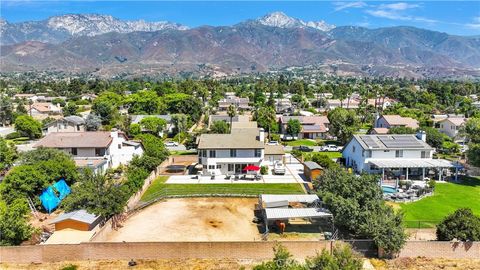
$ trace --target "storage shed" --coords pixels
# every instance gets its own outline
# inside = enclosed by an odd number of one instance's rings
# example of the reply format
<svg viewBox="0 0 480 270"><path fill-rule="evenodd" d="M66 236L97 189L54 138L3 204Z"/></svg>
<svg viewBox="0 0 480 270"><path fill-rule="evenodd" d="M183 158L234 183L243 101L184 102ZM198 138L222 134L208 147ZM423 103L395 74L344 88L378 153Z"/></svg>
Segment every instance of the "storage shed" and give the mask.
<svg viewBox="0 0 480 270"><path fill-rule="evenodd" d="M304 167L304 174L306 178L307 181L311 181L316 178L323 173L323 169L320 165L315 162L311 161L307 161L303 163Z"/></svg>
<svg viewBox="0 0 480 270"><path fill-rule="evenodd" d="M55 231L66 229L72 229L82 231L90 231L101 221L101 217L89 213L85 210L79 210L71 212L62 214L53 220L50 224L55 224Z"/></svg>

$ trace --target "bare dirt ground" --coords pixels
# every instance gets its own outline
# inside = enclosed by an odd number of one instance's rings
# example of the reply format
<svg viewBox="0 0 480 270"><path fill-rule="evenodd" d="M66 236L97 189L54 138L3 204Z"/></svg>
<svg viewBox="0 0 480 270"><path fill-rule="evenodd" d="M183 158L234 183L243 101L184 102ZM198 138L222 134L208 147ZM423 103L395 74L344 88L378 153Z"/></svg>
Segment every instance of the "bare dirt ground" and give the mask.
<svg viewBox="0 0 480 270"><path fill-rule="evenodd" d="M436 229L432 228L427 228L429 229L408 229L406 230L409 235L409 239L407 240L424 240L431 241L436 240Z"/></svg>
<svg viewBox="0 0 480 270"><path fill-rule="evenodd" d="M182 199L171 199L154 204L140 211L127 219L122 228L116 231L112 231L107 237L106 241L113 242L124 242L176 241L252 241L261 239L259 231L256 224L252 222L254 206L257 201L256 199L238 198L186 198Z"/></svg>
<svg viewBox="0 0 480 270"><path fill-rule="evenodd" d="M220 260L200 259L177 259L175 260L137 260L137 265L134 267L128 267L128 261L124 260L116 261L83 261L54 263L36 264L0 264L0 269L11 270L27 269L28 270L58 270L70 265L76 265L78 270L89 269L120 269L132 269L145 270L149 269L168 270L174 269L185 270L201 270L199 269L215 270L226 269L230 270L241 269L251 269L261 262L249 260L232 260L224 259ZM456 269L467 270L476 270L480 269L480 260L452 259L403 258L402 258L400 259L384 261L382 260L370 259L373 266L365 269L388 270L452 270Z"/></svg>

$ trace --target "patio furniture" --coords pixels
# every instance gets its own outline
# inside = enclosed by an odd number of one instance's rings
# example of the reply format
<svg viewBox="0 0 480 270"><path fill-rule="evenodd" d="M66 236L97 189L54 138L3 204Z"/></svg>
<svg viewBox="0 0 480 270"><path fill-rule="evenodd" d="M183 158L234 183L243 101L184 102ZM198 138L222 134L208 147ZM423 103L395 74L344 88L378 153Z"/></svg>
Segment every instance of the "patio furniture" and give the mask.
<svg viewBox="0 0 480 270"><path fill-rule="evenodd" d="M226 180L230 180L231 176L232 175L226 174L225 177Z"/></svg>

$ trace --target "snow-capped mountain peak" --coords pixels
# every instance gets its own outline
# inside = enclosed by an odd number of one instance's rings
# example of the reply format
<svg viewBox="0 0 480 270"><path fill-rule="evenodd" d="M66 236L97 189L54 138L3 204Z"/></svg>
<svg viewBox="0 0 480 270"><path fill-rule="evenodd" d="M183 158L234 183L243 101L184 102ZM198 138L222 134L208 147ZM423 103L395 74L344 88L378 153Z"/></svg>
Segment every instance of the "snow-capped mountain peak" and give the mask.
<svg viewBox="0 0 480 270"><path fill-rule="evenodd" d="M293 18L289 16L282 12L277 11L277 12L270 13L256 20L260 24L268 26L284 28L293 28L298 27L302 28L305 27L309 27L317 29L323 31L328 31L336 27L329 24L324 21L310 21L306 22L299 19Z"/></svg>
<svg viewBox="0 0 480 270"><path fill-rule="evenodd" d="M115 18L109 15L87 14L68 14L66 15L52 17L47 20L47 24L49 28L57 30L63 30L74 36L94 36L110 32L114 32L125 33L137 31L156 31L166 29L173 29L184 30L188 27L166 21L152 22L147 22L143 20L133 21L123 21Z"/></svg>

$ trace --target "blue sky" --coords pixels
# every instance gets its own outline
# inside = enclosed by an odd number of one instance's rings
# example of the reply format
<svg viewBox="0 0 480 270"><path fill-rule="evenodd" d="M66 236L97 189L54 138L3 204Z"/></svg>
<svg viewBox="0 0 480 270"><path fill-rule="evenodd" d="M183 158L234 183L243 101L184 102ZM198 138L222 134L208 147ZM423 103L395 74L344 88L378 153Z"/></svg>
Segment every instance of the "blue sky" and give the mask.
<svg viewBox="0 0 480 270"><path fill-rule="evenodd" d="M272 1L259 2L255 1L141 1L54 1L19 0L11 1L1 0L0 5L0 16L10 22L16 22L30 20L42 20L52 16L68 13L91 13L108 14L121 19L155 21L166 20L183 24L192 27L203 25L231 25L247 19L253 19L274 11L281 11L290 16L306 20L324 20L329 23L340 26L345 25L354 25L372 28L391 26L406 25L430 29L460 35L480 35L480 1L323 1L311 1L307 2L293 1L286 1L282 2Z"/></svg>

